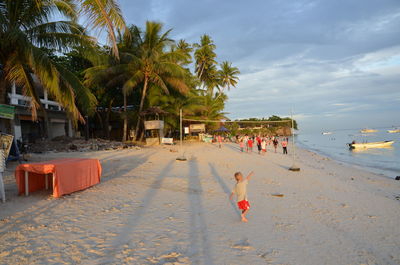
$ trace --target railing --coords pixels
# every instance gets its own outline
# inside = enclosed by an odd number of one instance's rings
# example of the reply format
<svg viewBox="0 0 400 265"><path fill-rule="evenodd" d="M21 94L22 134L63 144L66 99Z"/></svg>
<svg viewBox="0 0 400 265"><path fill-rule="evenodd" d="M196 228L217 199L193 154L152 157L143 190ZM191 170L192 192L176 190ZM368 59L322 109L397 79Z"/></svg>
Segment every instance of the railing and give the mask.
<svg viewBox="0 0 400 265"><path fill-rule="evenodd" d="M18 94L8 93L8 97L10 98L10 104L12 105L23 106L28 107L31 100L31 98L30 97ZM44 105L45 109L60 111L62 110L62 108L60 104L54 101L49 100L45 99L40 99L41 103Z"/></svg>

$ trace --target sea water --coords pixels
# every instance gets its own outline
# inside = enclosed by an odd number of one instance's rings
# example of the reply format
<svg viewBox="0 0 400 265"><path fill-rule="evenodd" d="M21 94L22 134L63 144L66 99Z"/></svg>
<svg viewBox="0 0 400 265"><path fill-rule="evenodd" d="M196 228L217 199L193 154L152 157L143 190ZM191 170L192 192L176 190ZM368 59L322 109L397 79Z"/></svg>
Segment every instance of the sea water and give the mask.
<svg viewBox="0 0 400 265"><path fill-rule="evenodd" d="M300 132L297 136L297 143L299 146L309 150L314 151L338 161L354 165L375 173L382 174L388 177L393 178L400 175L400 133L389 133L386 131L393 128L382 128L373 133L362 134L359 129L357 130L340 130L332 131L332 134L326 135L319 133L309 134ZM348 143L350 143L354 140L358 143L392 140L396 141L392 146L387 148L354 150L349 149Z"/></svg>

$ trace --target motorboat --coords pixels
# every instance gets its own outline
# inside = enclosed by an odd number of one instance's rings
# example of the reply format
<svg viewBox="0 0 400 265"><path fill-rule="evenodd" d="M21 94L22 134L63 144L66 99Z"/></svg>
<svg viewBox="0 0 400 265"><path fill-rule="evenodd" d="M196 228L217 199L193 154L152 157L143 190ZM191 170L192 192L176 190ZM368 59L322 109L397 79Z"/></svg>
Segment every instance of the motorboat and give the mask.
<svg viewBox="0 0 400 265"><path fill-rule="evenodd" d="M373 133L378 131L374 129L373 129L363 129L359 131L362 133Z"/></svg>
<svg viewBox="0 0 400 265"><path fill-rule="evenodd" d="M400 133L400 129L393 129L391 130L387 130L388 133Z"/></svg>
<svg viewBox="0 0 400 265"><path fill-rule="evenodd" d="M322 135L331 135L333 133L331 132L322 132Z"/></svg>
<svg viewBox="0 0 400 265"><path fill-rule="evenodd" d="M352 149L359 149L376 148L386 148L391 146L394 142L394 141L389 141L370 142L368 143L355 143L355 142L348 144L351 150Z"/></svg>

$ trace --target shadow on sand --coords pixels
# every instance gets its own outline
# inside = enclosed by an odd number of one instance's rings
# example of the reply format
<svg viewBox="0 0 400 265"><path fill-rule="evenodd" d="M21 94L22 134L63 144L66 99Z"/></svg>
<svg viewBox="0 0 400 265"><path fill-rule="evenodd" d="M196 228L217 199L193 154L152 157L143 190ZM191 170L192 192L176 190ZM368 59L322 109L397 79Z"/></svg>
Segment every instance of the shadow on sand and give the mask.
<svg viewBox="0 0 400 265"><path fill-rule="evenodd" d="M118 236L109 244L114 247L105 253L105 257L98 260L96 260L96 264L110 264L110 263L115 255L116 254L123 249L123 245L128 244L136 228L140 223L146 212L151 207L149 207L157 193L159 189L162 185L164 179L168 174L172 168L175 163L175 159L169 162L160 172L156 178L151 184L147 190L144 196L138 201L142 201L143 203L140 207L136 209L132 212L126 214L127 218L124 228L119 231Z"/></svg>
<svg viewBox="0 0 400 265"><path fill-rule="evenodd" d="M194 264L200 264L202 259L204 264L214 264L211 246L209 239L207 224L204 217L204 210L202 198L203 194L203 190L201 185L198 166L196 161L190 161L189 164L189 170L188 197L190 205L190 241L189 256L191 257ZM198 249L202 251L201 255L197 254ZM193 190L194 187L197 190Z"/></svg>
<svg viewBox="0 0 400 265"><path fill-rule="evenodd" d="M211 173L217 181L222 189L228 196L231 194L231 190L224 181L213 164L212 163L208 163ZM241 214L237 208L236 204L234 201L230 200L230 203L232 207L239 217L241 217Z"/></svg>

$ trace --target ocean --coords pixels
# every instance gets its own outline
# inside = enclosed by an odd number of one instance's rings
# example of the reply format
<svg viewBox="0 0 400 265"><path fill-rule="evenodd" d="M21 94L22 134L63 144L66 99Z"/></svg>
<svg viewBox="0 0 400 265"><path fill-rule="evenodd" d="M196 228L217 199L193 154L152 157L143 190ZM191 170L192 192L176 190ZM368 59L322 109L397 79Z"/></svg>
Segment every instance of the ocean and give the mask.
<svg viewBox="0 0 400 265"><path fill-rule="evenodd" d="M361 134L359 129L339 130L332 131L332 134L328 135L324 135L321 133L308 134L299 132L296 138L297 140L297 144L301 147L328 157L338 161L356 166L372 172L384 175L391 178L395 178L396 176L400 176L400 133L388 133L387 130L392 128L380 128L377 132L365 134ZM354 150L350 150L347 144L352 142L354 140L359 143L362 142L370 142L390 140L394 140L396 142L390 148L374 149L367 149L358 151Z"/></svg>

